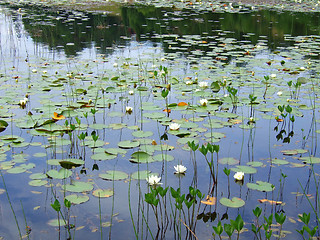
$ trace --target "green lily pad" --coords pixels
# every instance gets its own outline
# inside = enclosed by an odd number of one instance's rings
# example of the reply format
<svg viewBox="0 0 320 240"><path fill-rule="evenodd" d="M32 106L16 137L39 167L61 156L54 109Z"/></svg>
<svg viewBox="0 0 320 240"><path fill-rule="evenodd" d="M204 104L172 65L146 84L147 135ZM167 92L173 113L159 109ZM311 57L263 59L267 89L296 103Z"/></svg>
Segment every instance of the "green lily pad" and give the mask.
<svg viewBox="0 0 320 240"><path fill-rule="evenodd" d="M153 132L149 131L134 131L136 132L132 132L132 135L135 137L143 138L152 136L153 134Z"/></svg>
<svg viewBox="0 0 320 240"><path fill-rule="evenodd" d="M112 189L97 189L92 192L93 196L101 198L106 198L111 197L114 193Z"/></svg>
<svg viewBox="0 0 320 240"><path fill-rule="evenodd" d="M80 159L64 159L66 160L59 161L59 163L63 168L70 169L74 167L78 167L82 165L83 163L84 165L84 161Z"/></svg>
<svg viewBox="0 0 320 240"><path fill-rule="evenodd" d="M29 177L29 178L34 180L39 179L43 179L47 178L47 175L43 173L33 173L35 174L31 174Z"/></svg>
<svg viewBox="0 0 320 240"><path fill-rule="evenodd" d="M126 149L138 147L140 144L140 142L139 141L135 141L125 140L127 141L122 141L118 143L118 145L120 148L124 148Z"/></svg>
<svg viewBox="0 0 320 240"><path fill-rule="evenodd" d="M307 156L309 157L304 157L298 158L301 160L305 163L314 164L320 163L320 159L319 157Z"/></svg>
<svg viewBox="0 0 320 240"><path fill-rule="evenodd" d="M151 173L151 171L147 170L140 170L142 171L137 171L131 174L131 178L133 179L140 180L145 180Z"/></svg>
<svg viewBox="0 0 320 240"><path fill-rule="evenodd" d="M271 162L272 164L283 165L289 164L290 163L286 160L284 160L275 158L271 160Z"/></svg>
<svg viewBox="0 0 320 240"><path fill-rule="evenodd" d="M71 184L67 184L63 186L62 187L67 191L80 193L81 192L87 192L92 190L93 188L93 187L92 183L86 182L77 182L75 181Z"/></svg>
<svg viewBox="0 0 320 240"><path fill-rule="evenodd" d="M8 173L17 174L25 172L27 169L23 168L24 167L16 166L18 167L14 167L7 170Z"/></svg>
<svg viewBox="0 0 320 240"><path fill-rule="evenodd" d="M73 204L80 204L88 201L89 200L89 196L85 195L82 195L72 194L67 196L64 198L68 200Z"/></svg>
<svg viewBox="0 0 320 240"><path fill-rule="evenodd" d="M150 156L147 152L141 151L136 151L138 152L134 152L131 156L131 157L130 161L136 163L149 163L154 162L154 160L151 155Z"/></svg>
<svg viewBox="0 0 320 240"><path fill-rule="evenodd" d="M99 153L98 153L91 155L91 159L94 160L100 161L111 160L117 157L116 155L105 153L107 152L101 152Z"/></svg>
<svg viewBox="0 0 320 240"><path fill-rule="evenodd" d="M234 165L239 163L239 160L236 159L231 157L225 157L227 158L222 158L217 161L221 164L223 164Z"/></svg>
<svg viewBox="0 0 320 240"><path fill-rule="evenodd" d="M70 177L72 174L73 173L69 170L62 168L58 171L54 169L50 170L46 173L50 178L59 179L64 179Z"/></svg>
<svg viewBox="0 0 320 240"><path fill-rule="evenodd" d="M219 200L220 204L221 204L227 207L235 208L239 208L245 205L245 200L244 202L241 198L235 197L234 197L231 199L229 199L224 197Z"/></svg>
<svg viewBox="0 0 320 240"><path fill-rule="evenodd" d="M28 185L29 184L31 186L43 186L47 184L48 182L47 180L37 179L29 181Z"/></svg>
<svg viewBox="0 0 320 240"><path fill-rule="evenodd" d="M128 174L124 172L120 171L112 170L112 171L110 170L105 173L99 174L99 177L106 180L123 180L128 178Z"/></svg>
<svg viewBox="0 0 320 240"><path fill-rule="evenodd" d="M237 166L233 168L229 168L233 171L236 172L242 172L246 174L253 174L257 172L257 169L254 168L249 166L245 166L237 165Z"/></svg>
<svg viewBox="0 0 320 240"><path fill-rule="evenodd" d="M260 191L265 192L273 191L274 189L273 185L271 183L260 181L255 182L257 183L247 183L247 187L251 189Z"/></svg>
<svg viewBox="0 0 320 240"><path fill-rule="evenodd" d="M165 153L163 154L158 154L154 156L153 157L154 160L157 161L161 161L159 162L166 161L173 161L174 159L175 158L171 155Z"/></svg>
<svg viewBox="0 0 320 240"><path fill-rule="evenodd" d="M55 227L61 226L65 226L66 224L63 219L59 218L61 219L53 219L49 221L48 220L48 225Z"/></svg>
<svg viewBox="0 0 320 240"><path fill-rule="evenodd" d="M120 154L125 155L127 152L127 150L118 148L109 148L105 149L105 151L106 153L115 155Z"/></svg>

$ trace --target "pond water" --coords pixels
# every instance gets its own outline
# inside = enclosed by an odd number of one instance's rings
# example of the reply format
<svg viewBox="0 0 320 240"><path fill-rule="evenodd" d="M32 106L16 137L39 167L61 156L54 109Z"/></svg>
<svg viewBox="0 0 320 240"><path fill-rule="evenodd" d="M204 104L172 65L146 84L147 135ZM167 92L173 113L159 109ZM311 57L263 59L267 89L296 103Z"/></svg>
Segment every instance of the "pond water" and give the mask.
<svg viewBox="0 0 320 240"><path fill-rule="evenodd" d="M0 127L0 167L2 176L0 186L0 239L69 239L211 239L218 222L228 224L240 214L247 230L239 234L242 239L254 239L251 224L256 224L252 210L258 206L262 211L259 222L264 223L263 217L282 213L287 217L282 228L273 217L273 225L260 231L263 236L270 231L272 238L298 238L303 225L298 214L311 213L310 228L317 226L318 180L320 158L318 153L319 115L320 18L318 13L281 12L227 5L223 6L224 11L201 11L124 5L110 11L95 13L87 13L76 11L56 11L40 8L17 8L0 5L0 39L1 43L0 72L1 90ZM148 186L147 176L158 176L161 184ZM187 167L185 173L174 175L177 164ZM233 177L236 172L244 172L244 180L236 181Z"/></svg>

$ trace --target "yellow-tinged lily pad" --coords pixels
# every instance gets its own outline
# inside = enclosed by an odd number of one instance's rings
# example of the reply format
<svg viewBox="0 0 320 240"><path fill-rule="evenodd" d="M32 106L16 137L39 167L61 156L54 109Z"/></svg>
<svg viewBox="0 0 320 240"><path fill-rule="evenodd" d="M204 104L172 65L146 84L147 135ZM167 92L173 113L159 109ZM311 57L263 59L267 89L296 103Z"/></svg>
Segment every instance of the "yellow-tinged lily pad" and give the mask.
<svg viewBox="0 0 320 240"><path fill-rule="evenodd" d="M106 198L111 197L114 193L112 189L97 189L92 192L93 196L102 198Z"/></svg>

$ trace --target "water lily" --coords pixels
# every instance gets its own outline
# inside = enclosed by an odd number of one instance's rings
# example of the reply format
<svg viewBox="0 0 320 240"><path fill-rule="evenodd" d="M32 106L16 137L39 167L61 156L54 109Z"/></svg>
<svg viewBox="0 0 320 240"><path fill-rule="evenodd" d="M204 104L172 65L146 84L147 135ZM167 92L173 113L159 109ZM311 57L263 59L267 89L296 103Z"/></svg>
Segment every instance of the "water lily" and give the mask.
<svg viewBox="0 0 320 240"><path fill-rule="evenodd" d="M208 86L208 82L204 81L200 82L198 84L200 88L207 88Z"/></svg>
<svg viewBox="0 0 320 240"><path fill-rule="evenodd" d="M28 98L24 98L23 100L20 100L19 104L21 107L25 107L28 101Z"/></svg>
<svg viewBox="0 0 320 240"><path fill-rule="evenodd" d="M126 112L130 114L132 113L133 108L129 106L126 106Z"/></svg>
<svg viewBox="0 0 320 240"><path fill-rule="evenodd" d="M118 67L118 65L119 64L115 63L114 62L113 67Z"/></svg>
<svg viewBox="0 0 320 240"><path fill-rule="evenodd" d="M244 172L236 172L234 175L234 179L238 181L242 181L244 177Z"/></svg>
<svg viewBox="0 0 320 240"><path fill-rule="evenodd" d="M271 74L270 77L272 78L276 78L276 74Z"/></svg>
<svg viewBox="0 0 320 240"><path fill-rule="evenodd" d="M181 165L176 165L178 166L174 166L175 170L176 170L175 174L185 174L185 173L187 169L185 166Z"/></svg>
<svg viewBox="0 0 320 240"><path fill-rule="evenodd" d="M150 186L154 186L162 184L163 183L160 183L161 179L162 178L157 176L157 175L151 175L147 177L146 180Z"/></svg>
<svg viewBox="0 0 320 240"><path fill-rule="evenodd" d="M129 90L128 93L129 95L133 95L134 93L134 91L133 90Z"/></svg>
<svg viewBox="0 0 320 240"><path fill-rule="evenodd" d="M190 81L186 81L186 85L192 85L193 83L193 81L189 80Z"/></svg>
<svg viewBox="0 0 320 240"><path fill-rule="evenodd" d="M177 123L170 123L169 126L170 130L176 131L177 129L178 131L181 125Z"/></svg>
<svg viewBox="0 0 320 240"><path fill-rule="evenodd" d="M278 97L279 96L282 96L283 92L281 91L277 92Z"/></svg>
<svg viewBox="0 0 320 240"><path fill-rule="evenodd" d="M200 99L200 104L203 106L207 106L208 100L206 99Z"/></svg>

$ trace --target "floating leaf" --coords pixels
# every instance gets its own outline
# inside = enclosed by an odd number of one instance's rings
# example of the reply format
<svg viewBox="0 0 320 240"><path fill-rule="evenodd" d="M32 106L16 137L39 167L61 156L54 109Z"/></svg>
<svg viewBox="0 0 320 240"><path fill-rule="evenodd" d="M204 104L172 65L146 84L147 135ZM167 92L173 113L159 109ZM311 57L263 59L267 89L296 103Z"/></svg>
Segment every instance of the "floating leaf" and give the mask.
<svg viewBox="0 0 320 240"><path fill-rule="evenodd" d="M47 180L37 179L31 181L30 180L28 184L32 186L43 186L47 184L49 182Z"/></svg>
<svg viewBox="0 0 320 240"><path fill-rule="evenodd" d="M138 171L131 174L131 178L133 179L140 180L145 180L151 173L151 171L147 170L141 170L143 171ZM154 172L153 175L155 175Z"/></svg>
<svg viewBox="0 0 320 240"><path fill-rule="evenodd" d="M242 199L237 197L232 197L234 198L230 199L224 197L219 200L220 204L221 204L227 207L235 208L239 208L245 205L245 203Z"/></svg>
<svg viewBox="0 0 320 240"><path fill-rule="evenodd" d="M77 182L75 181L71 184L66 184L65 186L61 186L65 189L64 190L72 192L79 192L77 193L83 192L87 192L92 190L93 189L93 185L91 183L87 182Z"/></svg>
<svg viewBox="0 0 320 240"><path fill-rule="evenodd" d="M235 172L242 172L246 174L253 174L257 172L257 169L256 169L252 167L248 166L237 165L236 167L230 169Z"/></svg>
<svg viewBox="0 0 320 240"><path fill-rule="evenodd" d="M314 164L320 163L320 159L319 157L307 156L309 157L304 157L298 158L301 160L305 163Z"/></svg>
<svg viewBox="0 0 320 240"><path fill-rule="evenodd" d="M140 145L139 141L135 141L125 140L127 141L122 141L118 143L118 146L121 148L134 148L139 146Z"/></svg>
<svg viewBox="0 0 320 240"><path fill-rule="evenodd" d="M228 158L222 158L217 161L221 164L223 164L234 165L239 163L239 160L236 159L231 157L226 157Z"/></svg>
<svg viewBox="0 0 320 240"><path fill-rule="evenodd" d="M60 115L56 112L52 113L55 115L52 117L52 119L57 120L62 120L66 118L64 117L66 116Z"/></svg>
<svg viewBox="0 0 320 240"><path fill-rule="evenodd" d="M132 132L132 135L135 137L143 138L152 136L153 134L153 132L151 131L134 131L136 132Z"/></svg>
<svg viewBox="0 0 320 240"><path fill-rule="evenodd" d="M257 200L261 203L265 203L266 202L271 204L272 205L280 205L284 203L281 201L277 201L265 199L259 199Z"/></svg>
<svg viewBox="0 0 320 240"><path fill-rule="evenodd" d="M261 181L257 181L256 183L247 183L247 187L251 189L260 191L265 192L272 191L274 190L274 186L270 183Z"/></svg>
<svg viewBox="0 0 320 240"><path fill-rule="evenodd" d="M80 159L64 159L66 160L59 161L59 163L63 168L70 169L74 167L78 167L82 165L83 163L84 165L84 161Z"/></svg>
<svg viewBox="0 0 320 240"><path fill-rule="evenodd" d="M72 203L73 204L80 204L88 201L89 200L89 196L85 195L82 195L72 194L65 197L65 199L66 199Z"/></svg>
<svg viewBox="0 0 320 240"><path fill-rule="evenodd" d="M271 162L272 164L283 165L289 164L290 163L286 160L284 160L275 158L271 160Z"/></svg>
<svg viewBox="0 0 320 240"><path fill-rule="evenodd" d="M208 205L215 205L216 203L216 197L210 196L208 195L206 198L206 200L202 200L201 203Z"/></svg>
<svg viewBox="0 0 320 240"><path fill-rule="evenodd" d="M255 167L259 167L263 166L263 163L261 162L254 161L252 162L247 162L246 164L249 166Z"/></svg>
<svg viewBox="0 0 320 240"><path fill-rule="evenodd" d="M58 171L54 169L50 170L46 173L49 177L56 179L64 179L70 177L72 174L73 173L69 170L62 168Z"/></svg>
<svg viewBox="0 0 320 240"><path fill-rule="evenodd" d="M108 190L101 189L97 189L92 192L93 196L102 198L106 198L110 197L114 194L112 189L106 189Z"/></svg>
<svg viewBox="0 0 320 240"><path fill-rule="evenodd" d="M153 157L154 160L157 161L161 161L159 162L166 161L173 161L174 159L175 158L171 155L165 153L161 154L161 153L154 156Z"/></svg>
<svg viewBox="0 0 320 240"><path fill-rule="evenodd" d="M154 160L151 155L150 156L147 152L141 151L136 151L138 152L134 152L131 156L131 157L130 161L136 163L147 163L154 162Z"/></svg>
<svg viewBox="0 0 320 240"><path fill-rule="evenodd" d="M128 174L124 172L120 171L112 170L112 171L110 170L108 171L104 174L99 174L99 177L106 180L123 180L128 178Z"/></svg>
<svg viewBox="0 0 320 240"><path fill-rule="evenodd" d="M63 219L59 218L61 219L53 219L49 221L48 220L48 225L55 227L61 226L65 226L66 224Z"/></svg>

